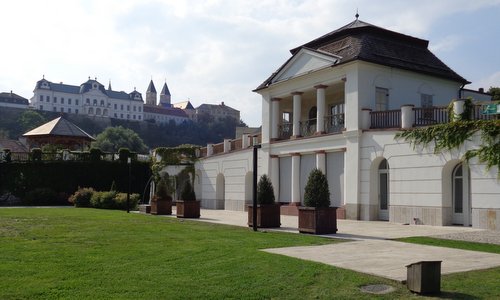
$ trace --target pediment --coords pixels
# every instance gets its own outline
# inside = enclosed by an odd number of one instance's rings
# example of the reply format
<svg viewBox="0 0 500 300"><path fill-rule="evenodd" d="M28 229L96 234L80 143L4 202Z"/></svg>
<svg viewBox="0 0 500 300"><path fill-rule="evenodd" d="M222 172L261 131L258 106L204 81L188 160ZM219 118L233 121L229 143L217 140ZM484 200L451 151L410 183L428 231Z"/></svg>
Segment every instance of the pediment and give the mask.
<svg viewBox="0 0 500 300"><path fill-rule="evenodd" d="M333 65L339 61L340 57L328 54L313 50L303 48L292 57L280 70L273 79L272 82L273 83L289 79L312 72Z"/></svg>

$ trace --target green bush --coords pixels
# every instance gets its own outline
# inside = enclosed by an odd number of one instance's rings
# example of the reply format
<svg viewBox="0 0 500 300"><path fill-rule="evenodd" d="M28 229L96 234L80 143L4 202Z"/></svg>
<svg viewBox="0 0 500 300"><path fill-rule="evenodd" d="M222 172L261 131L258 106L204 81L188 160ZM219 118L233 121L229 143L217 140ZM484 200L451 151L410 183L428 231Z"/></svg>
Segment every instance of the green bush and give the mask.
<svg viewBox="0 0 500 300"><path fill-rule="evenodd" d="M162 200L166 200L170 198L168 184L168 177L162 177L157 184L155 193L157 198L161 199Z"/></svg>
<svg viewBox="0 0 500 300"><path fill-rule="evenodd" d="M187 180L182 190L181 195L181 200L186 201L194 201L196 200L196 196L194 191L190 182L190 180Z"/></svg>
<svg viewBox="0 0 500 300"><path fill-rule="evenodd" d="M117 209L126 210L127 208L127 193L117 193L114 199L115 203L115 208ZM130 210L136 210L139 202L140 200L140 195L136 193L132 193L134 194L130 194L129 207Z"/></svg>
<svg viewBox="0 0 500 300"><path fill-rule="evenodd" d="M75 207L91 207L91 198L94 192L94 189L90 188L79 188L74 194L69 197L68 201L73 204L74 204Z"/></svg>
<svg viewBox="0 0 500 300"><path fill-rule="evenodd" d="M90 160L93 161L100 161L102 157L102 151L98 148L91 148L90 151Z"/></svg>
<svg viewBox="0 0 500 300"><path fill-rule="evenodd" d="M11 162L11 150L7 148L4 148L3 150L4 154L3 157L4 161L8 163Z"/></svg>
<svg viewBox="0 0 500 300"><path fill-rule="evenodd" d="M274 190L271 182L268 176L264 174L260 178L257 187L257 203L260 204L273 204L275 203L275 199Z"/></svg>
<svg viewBox="0 0 500 300"><path fill-rule="evenodd" d="M35 189L27 192L24 198L23 204L26 205L31 205L35 206L40 205L54 205L61 204L58 200L58 194L54 191L52 189L46 188L37 188Z"/></svg>
<svg viewBox="0 0 500 300"><path fill-rule="evenodd" d="M31 157L33 161L41 161L42 159L42 150L39 148L33 148L31 151Z"/></svg>
<svg viewBox="0 0 500 300"><path fill-rule="evenodd" d="M127 163L128 159L130 156L130 150L126 148L120 148L118 152L119 154L119 158L120 162L125 163Z"/></svg>
<svg viewBox="0 0 500 300"><path fill-rule="evenodd" d="M92 207L97 208L109 209L113 209L117 208L116 203L114 199L116 195L116 192L112 191L103 191L101 192L94 192L92 195L91 199L91 203Z"/></svg>
<svg viewBox="0 0 500 300"><path fill-rule="evenodd" d="M330 195L328 183L326 176L318 169L313 169L310 174L305 188L304 201L304 205L310 207L330 207Z"/></svg>

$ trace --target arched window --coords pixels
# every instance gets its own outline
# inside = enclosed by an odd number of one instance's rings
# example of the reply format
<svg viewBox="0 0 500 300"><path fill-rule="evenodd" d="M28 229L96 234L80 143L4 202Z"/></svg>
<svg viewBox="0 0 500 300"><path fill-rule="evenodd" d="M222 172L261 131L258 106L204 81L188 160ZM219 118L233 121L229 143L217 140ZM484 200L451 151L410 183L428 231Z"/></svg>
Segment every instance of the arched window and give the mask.
<svg viewBox="0 0 500 300"><path fill-rule="evenodd" d="M384 220L389 220L389 166L387 160L383 159L380 163L378 168L379 190L378 188L379 208L379 219Z"/></svg>

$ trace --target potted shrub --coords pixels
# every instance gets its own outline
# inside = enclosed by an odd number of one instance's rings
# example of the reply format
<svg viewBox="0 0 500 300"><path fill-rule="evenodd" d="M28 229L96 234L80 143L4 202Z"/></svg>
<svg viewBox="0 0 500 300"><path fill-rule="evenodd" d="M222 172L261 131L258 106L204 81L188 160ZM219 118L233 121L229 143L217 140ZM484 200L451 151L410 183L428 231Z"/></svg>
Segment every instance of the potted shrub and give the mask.
<svg viewBox="0 0 500 300"><path fill-rule="evenodd" d="M182 190L180 197L181 199L177 201L176 205L177 213L178 218L200 218L200 201L197 201L193 188L189 180L187 180Z"/></svg>
<svg viewBox="0 0 500 300"><path fill-rule="evenodd" d="M337 233L336 207L330 207L330 196L328 182L326 177L319 169L314 169L310 174L305 188L304 201L304 206L299 207L298 217L299 223L299 232L303 233L324 234Z"/></svg>
<svg viewBox="0 0 500 300"><path fill-rule="evenodd" d="M264 228L280 227L280 204L275 203L275 199L274 190L271 182L267 175L262 175L259 180L257 187L257 227ZM253 227L253 204L248 205L248 225Z"/></svg>
<svg viewBox="0 0 500 300"><path fill-rule="evenodd" d="M168 183L168 177L164 177L159 180L156 188L156 192L152 199L151 203L150 212L151 214L160 215L172 215L172 198L169 194ZM146 210L147 213L147 207Z"/></svg>

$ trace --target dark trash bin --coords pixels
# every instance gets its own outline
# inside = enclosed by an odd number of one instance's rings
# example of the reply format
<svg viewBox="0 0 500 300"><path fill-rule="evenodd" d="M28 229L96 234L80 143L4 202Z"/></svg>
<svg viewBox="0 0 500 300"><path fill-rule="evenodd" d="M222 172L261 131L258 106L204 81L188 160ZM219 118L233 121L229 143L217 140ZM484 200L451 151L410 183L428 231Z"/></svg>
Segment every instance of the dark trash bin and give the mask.
<svg viewBox="0 0 500 300"><path fill-rule="evenodd" d="M433 294L440 293L441 265L441 261L420 261L406 266L407 268L407 286L410 291L423 294Z"/></svg>

